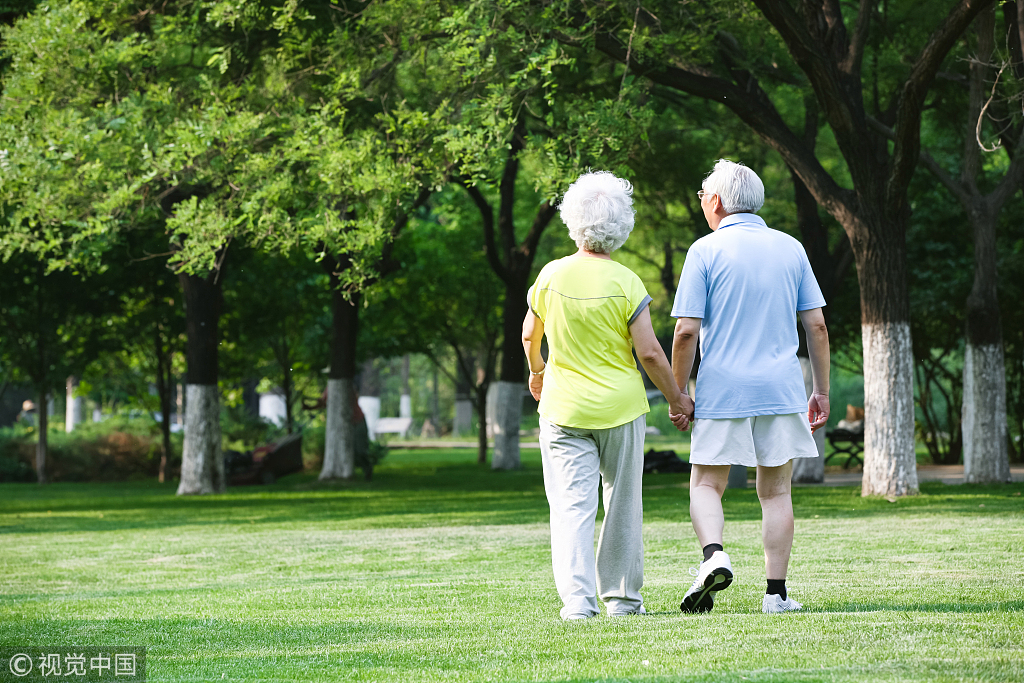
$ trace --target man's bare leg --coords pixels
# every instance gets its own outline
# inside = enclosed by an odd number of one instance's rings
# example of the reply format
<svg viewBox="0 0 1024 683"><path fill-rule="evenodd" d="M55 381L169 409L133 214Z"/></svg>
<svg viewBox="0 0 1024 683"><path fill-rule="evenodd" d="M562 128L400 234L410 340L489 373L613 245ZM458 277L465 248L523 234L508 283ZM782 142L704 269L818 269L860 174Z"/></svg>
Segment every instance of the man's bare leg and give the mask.
<svg viewBox="0 0 1024 683"><path fill-rule="evenodd" d="M699 542L702 548L712 543L723 544L724 516L721 499L727 484L730 466L696 465L692 466L690 481L690 510L691 520Z"/></svg>
<svg viewBox="0 0 1024 683"><path fill-rule="evenodd" d="M730 466L693 465L690 480L690 510L693 527L706 557L698 569L694 583L686 592L680 607L684 613L694 613L707 612L713 608L716 593L728 587L733 582L733 574L730 560L722 548L723 542L724 516L721 499L727 483ZM708 548L713 543L715 547Z"/></svg>
<svg viewBox="0 0 1024 683"><path fill-rule="evenodd" d="M794 537L794 520L791 493L792 461L788 463L779 467L757 467L756 489L762 509L762 529L767 579L785 580ZM691 492L691 511L693 505Z"/></svg>

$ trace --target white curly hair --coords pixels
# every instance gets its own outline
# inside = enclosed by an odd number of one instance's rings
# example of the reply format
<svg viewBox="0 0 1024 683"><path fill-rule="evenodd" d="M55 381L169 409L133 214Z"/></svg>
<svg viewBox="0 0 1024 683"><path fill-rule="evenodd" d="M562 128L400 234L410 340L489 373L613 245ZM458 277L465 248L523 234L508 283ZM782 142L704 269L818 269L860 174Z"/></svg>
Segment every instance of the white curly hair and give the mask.
<svg viewBox="0 0 1024 683"><path fill-rule="evenodd" d="M630 182L604 170L582 174L567 190L559 206L560 216L577 246L593 252L609 254L623 245L634 227L634 217L635 211L632 207L632 186Z"/></svg>

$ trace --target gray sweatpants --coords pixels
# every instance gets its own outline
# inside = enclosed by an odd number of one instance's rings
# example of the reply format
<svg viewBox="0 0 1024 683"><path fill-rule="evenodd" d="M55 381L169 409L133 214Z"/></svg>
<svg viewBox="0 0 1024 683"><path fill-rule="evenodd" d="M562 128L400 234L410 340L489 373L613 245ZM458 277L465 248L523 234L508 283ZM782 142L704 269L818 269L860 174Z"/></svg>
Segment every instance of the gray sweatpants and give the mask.
<svg viewBox="0 0 1024 683"><path fill-rule="evenodd" d="M611 617L640 611L643 603L639 591L643 584L642 493L643 452L646 416L642 415L633 421L610 429L584 429L558 426L540 418L540 440L545 488L550 510L552 561L556 587L564 605L560 613L563 618L577 614L591 616L599 613L596 594L604 601ZM598 485L602 477L605 515L597 548L595 576L594 528L598 504Z"/></svg>

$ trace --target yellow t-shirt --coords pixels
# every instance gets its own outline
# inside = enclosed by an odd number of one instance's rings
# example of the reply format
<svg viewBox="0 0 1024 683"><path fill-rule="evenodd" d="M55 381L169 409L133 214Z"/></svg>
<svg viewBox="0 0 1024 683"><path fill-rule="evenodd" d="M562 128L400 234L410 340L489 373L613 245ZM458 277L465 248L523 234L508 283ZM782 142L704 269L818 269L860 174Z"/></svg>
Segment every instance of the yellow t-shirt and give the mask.
<svg viewBox="0 0 1024 683"><path fill-rule="evenodd" d="M543 321L549 352L542 394L538 410L542 417L560 426L594 429L610 428L630 422L649 411L644 385L632 354L632 340L628 326L652 300L639 277L626 267L613 261L592 257L570 256L551 262L543 268L528 295L529 304L535 315Z"/></svg>

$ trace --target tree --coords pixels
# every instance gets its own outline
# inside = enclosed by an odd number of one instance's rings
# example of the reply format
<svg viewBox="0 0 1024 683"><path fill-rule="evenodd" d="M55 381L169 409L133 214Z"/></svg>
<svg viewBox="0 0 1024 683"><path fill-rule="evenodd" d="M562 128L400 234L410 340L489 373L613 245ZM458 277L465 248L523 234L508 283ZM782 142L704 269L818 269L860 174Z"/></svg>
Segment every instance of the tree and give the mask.
<svg viewBox="0 0 1024 683"><path fill-rule="evenodd" d="M328 2L292 4L213 2L197 8L190 2L170 2L140 12L132 0L112 2L81 1L41 8L21 22L7 35L13 57L0 114L0 136L7 151L1 188L9 226L0 245L4 257L20 250L31 251L54 267L94 267L125 231L158 223L171 235L171 260L185 293L188 340L188 406L180 494L224 490L220 446L217 348L223 262L232 239L272 248L306 239L315 244L319 236L288 213L294 174L268 175L282 155L278 146L291 140L311 112L303 79L311 77L334 15ZM337 225L322 221L317 226L323 235ZM33 46L44 39L49 49L39 52ZM373 242L365 233L356 241Z"/></svg>
<svg viewBox="0 0 1024 683"><path fill-rule="evenodd" d="M326 283L327 277L309 255L296 250L287 254L275 254L247 249L227 276L226 296L233 312L228 322L237 347L232 355L234 377L265 379L280 391L285 404L285 430L290 434L296 430L295 408L311 386L316 397L321 393L321 370L325 363L329 339L329 292Z"/></svg>
<svg viewBox="0 0 1024 683"><path fill-rule="evenodd" d="M988 86L995 71L992 64L995 51L995 9L987 8L976 19L977 43L966 80L968 88L967 116L964 128L961 169L959 179L949 172L927 151L922 152L922 163L963 206L972 229L974 246L974 281L966 306L966 345L963 372L963 456L966 481L982 483L1008 481L1010 474L1008 457L1005 364L997 282L997 251L996 228L1000 211L1024 181L1024 135L1018 127L1015 141L1005 118L994 122L1011 141L1009 164L995 186L987 193L980 189L983 143L981 136L986 117L994 119L990 106L993 102L995 85ZM1011 54L1020 55L1024 44L1017 28L1024 19L1013 12L1001 33L1011 43ZM1024 8L1007 4L1008 8L1024 12ZM1024 67L1018 62L1016 70L1024 75Z"/></svg>
<svg viewBox="0 0 1024 683"><path fill-rule="evenodd" d="M502 331L502 298L505 288L492 271L485 253L482 236L474 216L476 209L464 195L453 193L450 189L440 194L430 214L418 216L411 228L395 242L394 258L402 263L402 268L389 278L367 291L366 348L376 355L391 356L411 353L425 353L455 386L464 378L471 386L470 398L478 417L478 462L485 463L487 455L486 413L488 389L494 378ZM455 368L446 363L447 349L455 356Z"/></svg>
<svg viewBox="0 0 1024 683"><path fill-rule="evenodd" d="M517 27L515 14L500 7L479 4L458 16L456 39L440 49L462 76L459 86L463 92L455 126L444 136L451 177L465 189L479 211L488 262L505 287L500 374L495 393L495 449L492 465L496 470L519 467L519 428L525 386L525 362L521 346L521 327L528 308L526 298L540 239L557 212L557 196L585 168L593 166L623 172L624 162L645 134L650 115L642 103L643 92L615 78L608 68L589 62L585 53L561 47L552 38Z"/></svg>
<svg viewBox="0 0 1024 683"><path fill-rule="evenodd" d="M916 5L911 11L917 17L942 17L919 39L921 24L890 16L891 7L863 0L851 19L836 0L792 4L770 0L752 0L751 5L775 30L766 37L761 22L746 20L747 3L716 5L714 10L671 3L655 3L642 7L613 3L595 5L587 15L572 7L562 8L569 20L552 27L568 44L591 45L628 69L663 86L723 104L784 158L817 202L843 226L850 240L860 282L866 406L865 463L862 494L902 496L917 491L905 234L910 211L908 187L920 153L920 123L926 95L947 54L972 21L993 0L960 0L951 7L939 2L929 12ZM784 118L762 81L787 84L811 90L846 165L839 173L829 171L817 158L814 151ZM884 51L907 65L895 71L879 68L877 55ZM902 21L898 39L886 41L890 22ZM866 78L863 66L867 48L873 53ZM910 37L918 39L916 49L902 44ZM694 26L710 27L696 36ZM780 65L782 50L791 61ZM544 17L558 16L549 9Z"/></svg>
<svg viewBox="0 0 1024 683"><path fill-rule="evenodd" d="M46 272L45 264L24 253L6 260L0 279L0 340L0 365L13 371L14 378L27 380L35 391L38 421L37 426L36 473L39 483L47 483L47 405L51 390L63 386L68 375L81 374L86 364L97 356L102 348L110 343L108 321L119 313L120 302L111 282L98 276L87 278L69 271Z"/></svg>

